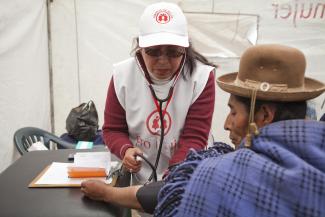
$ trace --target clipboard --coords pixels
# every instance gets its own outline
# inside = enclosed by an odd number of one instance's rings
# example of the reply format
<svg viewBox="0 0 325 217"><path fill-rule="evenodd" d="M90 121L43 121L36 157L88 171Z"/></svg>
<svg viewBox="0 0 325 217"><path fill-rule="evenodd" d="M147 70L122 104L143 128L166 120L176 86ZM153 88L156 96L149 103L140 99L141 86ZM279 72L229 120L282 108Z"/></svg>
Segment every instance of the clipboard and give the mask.
<svg viewBox="0 0 325 217"><path fill-rule="evenodd" d="M38 180L47 172L51 165L48 165L36 176L28 186L30 188L35 188L54 187L81 187L81 184L70 184L66 183L58 184L37 184Z"/></svg>
<svg viewBox="0 0 325 217"><path fill-rule="evenodd" d="M117 179L118 178L114 176L107 180L106 181L106 177L98 177L76 178L69 178L65 169L71 164L69 163L63 163L53 162L53 163L45 167L31 182L28 186L30 188L48 188L69 187L81 187L81 182L92 179L93 180L100 180L104 182L108 185L113 186L116 184ZM57 176L52 179L47 177L51 177L55 172L58 172ZM65 171L65 174L62 173Z"/></svg>

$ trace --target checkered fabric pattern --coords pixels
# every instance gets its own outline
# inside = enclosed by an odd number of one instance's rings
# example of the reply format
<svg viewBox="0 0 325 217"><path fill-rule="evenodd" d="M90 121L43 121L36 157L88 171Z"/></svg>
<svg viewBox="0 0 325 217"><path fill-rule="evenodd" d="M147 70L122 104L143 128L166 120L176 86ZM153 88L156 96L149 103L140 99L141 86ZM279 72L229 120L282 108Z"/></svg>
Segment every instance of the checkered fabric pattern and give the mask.
<svg viewBox="0 0 325 217"><path fill-rule="evenodd" d="M166 215L160 215L159 207L164 207L161 203L155 212L156 216L167 216L171 213L175 216L183 216L190 217L194 216L251 217L261 217L266 216L270 217L281 216L285 217L296 216L320 217L325 215L325 122L292 120L288 121L277 122L262 128L259 136L254 138L251 149L242 148L234 152L216 157L211 157L201 160L193 172L184 174L191 177L186 182L181 201ZM159 202L165 199L159 195ZM176 178L173 185L177 185ZM163 195L173 194L168 192ZM182 177L183 173L177 176Z"/></svg>
<svg viewBox="0 0 325 217"><path fill-rule="evenodd" d="M175 167L170 171L170 175L164 180L165 182L164 188L159 192L159 196L160 200L157 206L155 215L160 216L174 216L178 210L174 208L179 205L187 183L190 178L190 176L198 165L202 160L208 158L215 157L234 151L234 149L228 145L224 143L218 142L212 147L207 150L203 150L199 151L191 150L186 159L183 163Z"/></svg>

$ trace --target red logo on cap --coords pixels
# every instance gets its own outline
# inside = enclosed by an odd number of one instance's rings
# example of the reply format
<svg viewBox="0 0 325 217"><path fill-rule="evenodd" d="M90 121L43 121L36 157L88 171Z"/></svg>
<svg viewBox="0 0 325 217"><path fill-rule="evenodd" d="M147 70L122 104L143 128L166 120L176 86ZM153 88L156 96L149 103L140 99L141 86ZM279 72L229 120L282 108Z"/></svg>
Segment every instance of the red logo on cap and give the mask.
<svg viewBox="0 0 325 217"><path fill-rule="evenodd" d="M169 22L172 18L172 16L170 12L170 11L163 9L158 11L154 14L154 18L155 17L157 22L161 24L165 24Z"/></svg>

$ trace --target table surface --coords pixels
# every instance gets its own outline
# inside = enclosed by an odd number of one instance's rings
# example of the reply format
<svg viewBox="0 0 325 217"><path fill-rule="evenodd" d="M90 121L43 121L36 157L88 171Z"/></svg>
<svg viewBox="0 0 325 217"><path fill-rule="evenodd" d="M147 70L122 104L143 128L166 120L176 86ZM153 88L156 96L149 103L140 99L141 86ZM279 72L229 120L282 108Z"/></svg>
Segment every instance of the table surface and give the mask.
<svg viewBox="0 0 325 217"><path fill-rule="evenodd" d="M84 197L79 188L28 188L28 186L33 179L48 165L52 162L68 162L68 154L77 152L75 150L64 149L66 150L38 151L30 152L24 155L0 174L0 217L7 217L71 217L96 216L96 217L125 216L130 210L125 209L102 202L90 200L89 198Z"/></svg>

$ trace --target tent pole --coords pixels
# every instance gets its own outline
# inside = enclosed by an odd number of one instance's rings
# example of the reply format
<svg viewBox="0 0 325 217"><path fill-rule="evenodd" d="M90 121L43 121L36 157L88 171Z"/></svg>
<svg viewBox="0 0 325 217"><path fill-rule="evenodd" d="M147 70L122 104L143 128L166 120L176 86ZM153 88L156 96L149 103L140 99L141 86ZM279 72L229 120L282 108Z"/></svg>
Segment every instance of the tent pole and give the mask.
<svg viewBox="0 0 325 217"><path fill-rule="evenodd" d="M50 6L51 8L51 2L53 2L53 0L46 0L47 10L47 21L48 41L48 53L49 73L49 81L50 101L50 114L51 132L54 133L55 133L55 127L54 108L54 103L53 76L52 57L52 47L51 28L51 11Z"/></svg>
<svg viewBox="0 0 325 217"><path fill-rule="evenodd" d="M75 20L75 25L76 41L76 45L77 63L77 69L78 87L78 94L79 104L81 104L81 91L80 71L80 64L79 47L79 39L78 22L78 17L77 4L76 0L74 0L74 4Z"/></svg>

